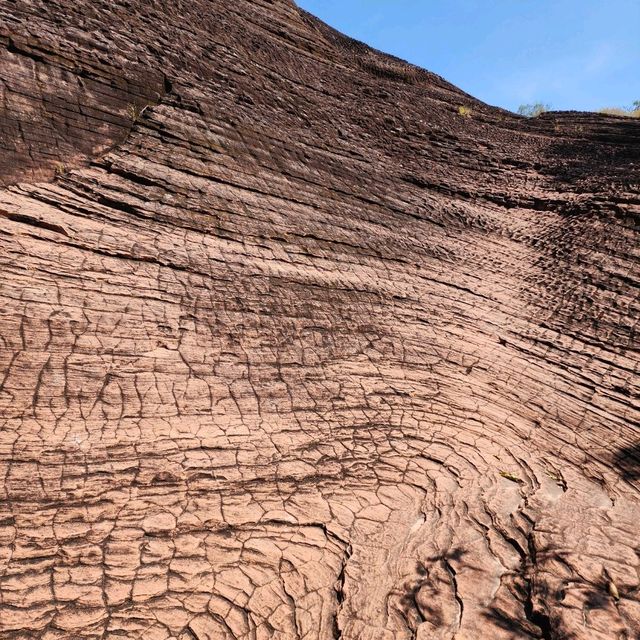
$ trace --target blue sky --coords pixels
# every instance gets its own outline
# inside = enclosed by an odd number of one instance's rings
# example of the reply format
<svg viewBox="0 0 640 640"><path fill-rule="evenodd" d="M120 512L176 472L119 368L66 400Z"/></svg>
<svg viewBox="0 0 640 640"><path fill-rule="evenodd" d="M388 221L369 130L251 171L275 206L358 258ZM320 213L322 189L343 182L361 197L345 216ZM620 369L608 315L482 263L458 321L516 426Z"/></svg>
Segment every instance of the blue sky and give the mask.
<svg viewBox="0 0 640 640"><path fill-rule="evenodd" d="M436 73L485 102L513 110L523 103L543 102L555 109L596 110L603 107L627 106L640 98L640 0L297 0L299 5L340 31L383 51L393 54Z"/></svg>

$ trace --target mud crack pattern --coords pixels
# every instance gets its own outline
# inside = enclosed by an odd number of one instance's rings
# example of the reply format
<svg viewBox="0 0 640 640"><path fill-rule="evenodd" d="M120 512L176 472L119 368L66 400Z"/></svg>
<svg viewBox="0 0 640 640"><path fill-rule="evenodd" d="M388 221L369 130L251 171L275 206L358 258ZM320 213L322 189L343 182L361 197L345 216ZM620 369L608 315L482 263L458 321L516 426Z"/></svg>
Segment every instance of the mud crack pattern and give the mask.
<svg viewBox="0 0 640 640"><path fill-rule="evenodd" d="M639 639L640 635L640 442L639 320L640 123L594 114L550 114L528 121L476 101L439 78L342 37L284 0L122 1L20 0L0 3L0 181L0 635L3 640L316 640Z"/></svg>

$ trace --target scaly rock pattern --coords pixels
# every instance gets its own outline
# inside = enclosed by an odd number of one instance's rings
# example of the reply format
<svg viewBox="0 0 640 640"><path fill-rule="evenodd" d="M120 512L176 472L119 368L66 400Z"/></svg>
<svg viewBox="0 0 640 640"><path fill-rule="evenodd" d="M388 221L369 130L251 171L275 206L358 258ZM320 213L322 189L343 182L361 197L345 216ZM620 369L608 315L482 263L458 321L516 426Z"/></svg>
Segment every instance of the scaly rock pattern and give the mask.
<svg viewBox="0 0 640 640"><path fill-rule="evenodd" d="M0 474L0 637L4 640L319 640L640 639L640 340L640 122L593 114L548 114L530 121L482 104L444 80L343 37L285 0L4 0L0 1Z"/></svg>

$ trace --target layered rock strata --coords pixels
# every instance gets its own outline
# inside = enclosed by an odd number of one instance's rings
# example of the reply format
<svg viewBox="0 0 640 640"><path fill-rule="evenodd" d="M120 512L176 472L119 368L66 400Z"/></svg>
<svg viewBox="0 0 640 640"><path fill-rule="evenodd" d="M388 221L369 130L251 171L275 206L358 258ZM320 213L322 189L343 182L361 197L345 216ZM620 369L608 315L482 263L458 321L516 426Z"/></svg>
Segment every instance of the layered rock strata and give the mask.
<svg viewBox="0 0 640 640"><path fill-rule="evenodd" d="M640 122L594 114L552 113L530 120L487 106L435 76L343 37L285 0L3 0L0 5L0 634L2 640L263 640L640 639L640 295Z"/></svg>

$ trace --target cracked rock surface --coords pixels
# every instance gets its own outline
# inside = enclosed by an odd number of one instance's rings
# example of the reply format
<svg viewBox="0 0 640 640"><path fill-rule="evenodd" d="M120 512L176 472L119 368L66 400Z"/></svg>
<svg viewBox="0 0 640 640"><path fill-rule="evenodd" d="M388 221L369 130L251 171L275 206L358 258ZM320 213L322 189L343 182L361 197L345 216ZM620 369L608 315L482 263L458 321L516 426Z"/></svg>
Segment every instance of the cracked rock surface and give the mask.
<svg viewBox="0 0 640 640"><path fill-rule="evenodd" d="M343 37L284 0L0 0L0 639L5 640L380 640L639 639L640 635L640 122L597 114L551 113L528 120L478 102L440 78Z"/></svg>

